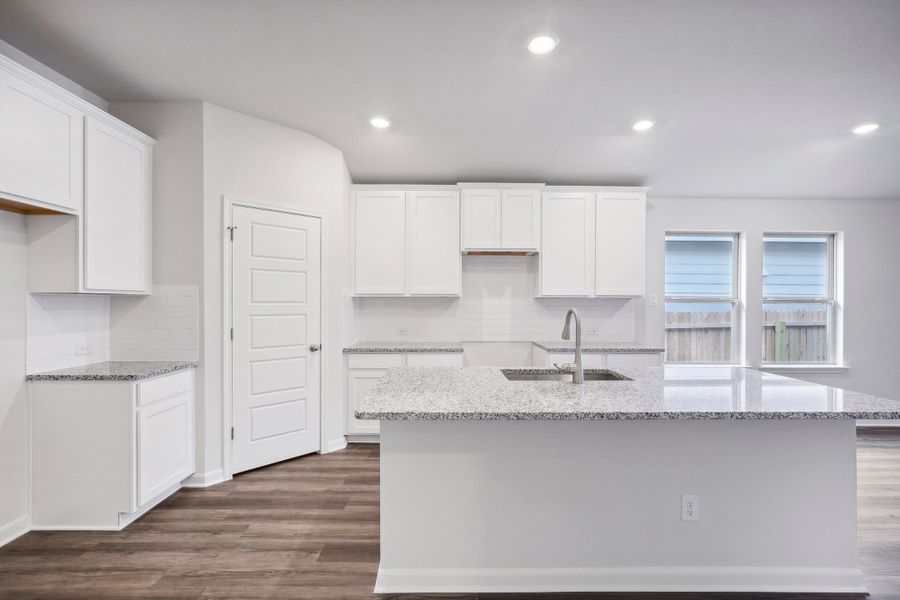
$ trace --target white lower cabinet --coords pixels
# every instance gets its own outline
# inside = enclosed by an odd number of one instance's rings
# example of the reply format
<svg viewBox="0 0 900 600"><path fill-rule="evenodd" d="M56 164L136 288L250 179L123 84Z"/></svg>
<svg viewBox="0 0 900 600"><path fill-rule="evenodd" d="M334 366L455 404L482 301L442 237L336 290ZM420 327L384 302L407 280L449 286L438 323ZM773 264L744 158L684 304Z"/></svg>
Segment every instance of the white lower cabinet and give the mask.
<svg viewBox="0 0 900 600"><path fill-rule="evenodd" d="M34 529L78 529L119 530L179 488L182 481L194 473L193 369L139 381L30 381L32 468L32 521Z"/></svg>
<svg viewBox="0 0 900 600"><path fill-rule="evenodd" d="M583 352L582 357L583 367L593 369L661 366L663 353L635 352ZM532 363L534 367L543 368L550 368L555 364L574 363L575 359L574 353L550 353L540 348L535 347L533 351L533 358Z"/></svg>
<svg viewBox="0 0 900 600"><path fill-rule="evenodd" d="M411 367L464 367L464 353L414 353L374 353L346 354L348 379L347 392L347 435L352 436L374 436L380 434L379 421L371 420L357 419L354 414L357 406L377 384L381 378L390 368L406 366Z"/></svg>

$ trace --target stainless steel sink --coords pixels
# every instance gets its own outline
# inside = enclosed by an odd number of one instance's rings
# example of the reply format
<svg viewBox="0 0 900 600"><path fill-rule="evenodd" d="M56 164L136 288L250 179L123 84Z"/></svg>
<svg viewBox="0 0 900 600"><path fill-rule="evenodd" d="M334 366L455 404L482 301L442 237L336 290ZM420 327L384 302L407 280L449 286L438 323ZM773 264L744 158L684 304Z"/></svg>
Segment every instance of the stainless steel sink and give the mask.
<svg viewBox="0 0 900 600"><path fill-rule="evenodd" d="M528 370L516 369L501 369L501 371L506 378L511 381L555 381L572 382L573 378L571 373L561 372L551 369L532 369ZM611 370L605 369L584 369L584 381L630 381L631 379L621 374Z"/></svg>

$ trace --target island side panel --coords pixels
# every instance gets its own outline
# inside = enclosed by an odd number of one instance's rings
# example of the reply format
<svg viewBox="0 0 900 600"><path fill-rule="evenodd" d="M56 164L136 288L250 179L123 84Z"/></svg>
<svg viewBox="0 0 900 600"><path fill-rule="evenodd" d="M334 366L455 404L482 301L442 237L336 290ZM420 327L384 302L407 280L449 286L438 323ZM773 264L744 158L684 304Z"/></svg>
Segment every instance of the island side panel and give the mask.
<svg viewBox="0 0 900 600"><path fill-rule="evenodd" d="M846 420L419 421L381 421L381 563L376 591L386 593L576 591L761 591L858 592L864 590L857 564L855 422ZM699 521L681 521L681 494L699 494Z"/></svg>

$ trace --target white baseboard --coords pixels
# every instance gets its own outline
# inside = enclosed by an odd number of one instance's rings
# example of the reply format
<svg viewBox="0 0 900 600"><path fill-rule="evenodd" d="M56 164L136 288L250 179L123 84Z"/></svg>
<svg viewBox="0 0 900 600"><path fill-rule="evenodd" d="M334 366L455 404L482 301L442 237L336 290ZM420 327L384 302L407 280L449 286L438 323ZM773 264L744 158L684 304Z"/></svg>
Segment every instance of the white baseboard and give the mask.
<svg viewBox="0 0 900 600"><path fill-rule="evenodd" d="M353 435L346 435L348 443L380 443L380 434L355 434Z"/></svg>
<svg viewBox="0 0 900 600"><path fill-rule="evenodd" d="M0 547L16 539L31 530L30 515L23 515L1 526L0 527Z"/></svg>
<svg viewBox="0 0 900 600"><path fill-rule="evenodd" d="M322 453L325 454L344 449L347 445L347 439L344 435L340 437L326 442L325 446Z"/></svg>
<svg viewBox="0 0 900 600"><path fill-rule="evenodd" d="M644 568L586 569L379 569L374 592L378 594L395 593L539 593L562 592L725 592L786 593L867 593L860 569L798 568L690 567L648 567Z"/></svg>
<svg viewBox="0 0 900 600"><path fill-rule="evenodd" d="M223 482L229 479L225 477L223 469L216 469L216 470L200 473L195 473L182 482L182 487L189 488L206 488Z"/></svg>

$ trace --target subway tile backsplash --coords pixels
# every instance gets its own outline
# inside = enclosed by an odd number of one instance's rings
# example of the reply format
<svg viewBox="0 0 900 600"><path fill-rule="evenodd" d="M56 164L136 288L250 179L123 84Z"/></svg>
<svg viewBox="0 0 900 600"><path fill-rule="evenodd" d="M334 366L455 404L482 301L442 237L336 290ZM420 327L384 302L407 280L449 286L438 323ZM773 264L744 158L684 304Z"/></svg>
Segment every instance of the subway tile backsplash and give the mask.
<svg viewBox="0 0 900 600"><path fill-rule="evenodd" d="M418 341L438 340L455 341L517 341L550 340L559 339L567 309L574 306L582 315L584 339L607 342L635 340L635 301L626 299L535 299L538 257L486 256L463 256L462 298L358 298L357 303L357 327L360 340L379 341L405 340Z"/></svg>
<svg viewBox="0 0 900 600"><path fill-rule="evenodd" d="M197 360L199 356L199 286L173 286L155 285L151 296L132 296L33 294L28 297L26 367L28 374L111 360Z"/></svg>

